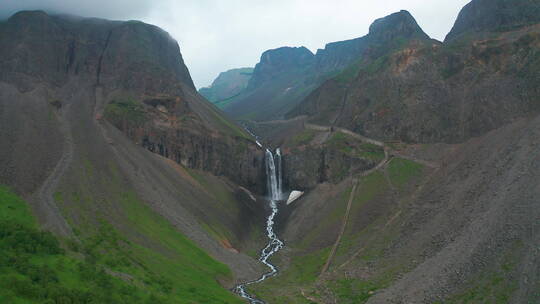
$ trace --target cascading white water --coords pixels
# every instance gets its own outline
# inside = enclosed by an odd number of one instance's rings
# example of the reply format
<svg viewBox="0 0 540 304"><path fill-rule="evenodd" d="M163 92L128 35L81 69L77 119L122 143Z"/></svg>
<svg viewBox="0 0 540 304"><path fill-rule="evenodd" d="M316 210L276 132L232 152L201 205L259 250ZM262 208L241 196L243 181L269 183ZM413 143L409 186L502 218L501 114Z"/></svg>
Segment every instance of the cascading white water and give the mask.
<svg viewBox="0 0 540 304"><path fill-rule="evenodd" d="M271 151L267 149L266 152L266 162L267 180L269 184L270 198L270 200L279 200L280 193L279 195L279 193L277 173L274 157Z"/></svg>
<svg viewBox="0 0 540 304"><path fill-rule="evenodd" d="M282 171L281 156L281 152L280 148L277 148L276 151L276 161L277 181L277 187L278 199L280 200L284 199L282 197L283 193L282 188Z"/></svg>
<svg viewBox="0 0 540 304"><path fill-rule="evenodd" d="M271 213L267 218L266 227L267 234L269 241L266 247L262 249L259 260L268 267L270 271L262 275L259 279L238 285L233 290L242 297L248 300L250 304L263 304L263 301L256 299L245 291L245 287L252 284L259 283L277 274L277 268L272 264L268 260L271 256L280 250L284 244L277 236L274 231L274 220L278 212L277 202L281 199L282 195L281 190L282 190L281 159L280 149L277 149L275 159L271 151L267 149L266 152L266 165L267 181L269 194Z"/></svg>

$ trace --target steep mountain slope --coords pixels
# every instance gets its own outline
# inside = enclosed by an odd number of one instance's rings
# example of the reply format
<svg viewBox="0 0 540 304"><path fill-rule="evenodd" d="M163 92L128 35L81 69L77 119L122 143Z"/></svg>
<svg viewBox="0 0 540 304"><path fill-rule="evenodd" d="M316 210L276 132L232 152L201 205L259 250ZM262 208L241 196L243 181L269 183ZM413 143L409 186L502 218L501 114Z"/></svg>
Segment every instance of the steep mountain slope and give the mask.
<svg viewBox="0 0 540 304"><path fill-rule="evenodd" d="M540 302L540 262L537 245L540 238L538 168L540 161L537 151L540 142L539 83L539 24L527 16L540 5L537 1L487 1L474 0L461 13L453 30L455 35L444 43L423 39L395 41L391 48L374 48L338 76L326 81L289 114L289 120L278 120L255 124L259 129L270 137L269 141L282 147L285 182L290 189L306 191L303 197L291 204L282 207L279 232L288 247L277 254L276 263L281 270L280 275L252 288L254 294L270 303L534 303ZM477 7L476 17L507 16L507 8L524 9L521 16L513 9L508 27L504 27L498 18L495 27L469 28L461 33L457 33L458 24L468 24L472 20L465 20L471 7ZM472 18L480 24L490 24L478 18ZM362 166L369 159L373 164Z"/></svg>
<svg viewBox="0 0 540 304"><path fill-rule="evenodd" d="M536 151L539 144L540 121L539 116L518 121L461 144L449 145L444 144L400 146L387 145L391 156L376 170L353 172L340 183L327 182L304 190L308 192L292 205L283 206L280 233L288 247L279 253L276 261L281 270L280 275L252 288L255 294L270 303L516 303L536 303L540 298L538 293L540 261L536 246L540 236L538 200L537 170L540 160ZM314 134L311 145L316 144L317 139L324 131ZM285 156L285 162L290 161L294 154ZM297 172L285 171L290 175ZM303 150L311 149L304 145Z"/></svg>
<svg viewBox="0 0 540 304"><path fill-rule="evenodd" d="M374 56L393 48L410 40L429 40L428 36L423 32L409 12L401 11L375 21L370 28L369 34L363 37L351 40L331 43L314 55L304 47L298 48L285 47L267 51L263 53L246 90L223 107L224 111L230 114L233 118L260 120L280 119L312 91L327 79L333 77L347 67L367 56Z"/></svg>
<svg viewBox="0 0 540 304"><path fill-rule="evenodd" d="M226 105L222 109L234 118L249 119L259 119L259 117L270 118L278 116L290 107L288 100L295 100L304 96L304 86L314 86L313 82L304 82L309 68L314 62L314 56L306 47L282 47L275 49L266 51L261 56L261 60L255 67L252 78L250 80L246 89L238 96L234 98Z"/></svg>
<svg viewBox="0 0 540 304"><path fill-rule="evenodd" d="M310 120L320 124L341 126L364 135L384 140L399 140L407 142L459 142L484 133L516 119L538 111L540 95L538 90L540 57L538 56L540 24L534 24L503 31L499 27L481 32L467 32L442 44L434 42L426 43L413 42L405 44L383 56L367 57L348 74L327 81L302 102L296 109L290 112L287 116L308 115ZM454 30L456 36L460 24L467 24L468 13L461 13ZM479 4L475 0L463 10L466 11ZM527 12L539 6L538 2L529 2L532 6ZM486 6L489 15L490 6ZM482 22L475 17L475 22Z"/></svg>
<svg viewBox="0 0 540 304"><path fill-rule="evenodd" d="M168 303L183 301L223 303L238 303L239 299L219 285L230 287L235 281L254 278L259 270L256 261L239 251L251 252L259 248L262 241L263 200L253 201L238 185L252 190L256 194L264 191L263 154L250 137L196 92L176 42L159 28L136 21L118 22L69 16L52 16L40 11L19 12L0 25L0 143L3 148L0 157L0 183L10 186L28 200L41 226L60 236L63 244L74 244L68 252L83 263L90 262L96 270L124 280L131 289L137 289L143 300ZM22 292L15 292L14 296L27 302L38 300ZM234 269L233 273L221 262Z"/></svg>
<svg viewBox="0 0 540 304"><path fill-rule="evenodd" d="M207 99L221 108L228 103L231 99L235 97L247 88L248 83L252 76L253 68L239 68L237 69L233 69L220 73L218 77L213 82L209 87L199 89L199 93Z"/></svg>

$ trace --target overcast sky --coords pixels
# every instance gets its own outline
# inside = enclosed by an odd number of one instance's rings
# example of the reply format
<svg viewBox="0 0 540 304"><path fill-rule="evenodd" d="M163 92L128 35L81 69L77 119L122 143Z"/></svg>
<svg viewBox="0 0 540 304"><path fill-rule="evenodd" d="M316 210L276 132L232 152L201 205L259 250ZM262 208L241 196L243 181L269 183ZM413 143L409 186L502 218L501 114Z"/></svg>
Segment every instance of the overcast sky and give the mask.
<svg viewBox="0 0 540 304"><path fill-rule="evenodd" d="M0 18L5 18L17 11L25 9L43 9L47 11L119 20L140 20L160 26L178 40L185 61L197 87L208 86L221 71L238 67L254 66L258 61L263 51L282 46L306 46L314 52L319 48L323 48L326 43L359 37L366 34L371 23L378 18L403 9L409 10L427 34L441 41L450 30L460 9L471 0L0 0Z"/></svg>

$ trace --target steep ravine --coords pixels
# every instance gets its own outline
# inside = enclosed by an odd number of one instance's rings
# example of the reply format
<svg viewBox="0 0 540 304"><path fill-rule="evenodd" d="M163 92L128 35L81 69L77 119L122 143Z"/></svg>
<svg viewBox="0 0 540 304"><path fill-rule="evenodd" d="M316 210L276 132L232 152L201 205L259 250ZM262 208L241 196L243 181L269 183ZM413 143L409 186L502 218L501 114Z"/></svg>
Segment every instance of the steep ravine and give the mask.
<svg viewBox="0 0 540 304"><path fill-rule="evenodd" d="M263 304L263 301L257 299L246 291L246 287L250 285L260 283L271 277L275 276L278 272L277 267L268 261L271 257L281 249L284 245L283 241L280 240L276 234L274 226L276 217L279 210L278 205L279 201L283 200L282 182L281 153L279 147L274 154L270 150L266 149L266 176L268 188L269 202L271 212L266 221L266 230L269 241L267 245L261 250L259 261L270 269L270 271L263 274L259 279L239 284L233 289L235 293L248 300L250 304Z"/></svg>

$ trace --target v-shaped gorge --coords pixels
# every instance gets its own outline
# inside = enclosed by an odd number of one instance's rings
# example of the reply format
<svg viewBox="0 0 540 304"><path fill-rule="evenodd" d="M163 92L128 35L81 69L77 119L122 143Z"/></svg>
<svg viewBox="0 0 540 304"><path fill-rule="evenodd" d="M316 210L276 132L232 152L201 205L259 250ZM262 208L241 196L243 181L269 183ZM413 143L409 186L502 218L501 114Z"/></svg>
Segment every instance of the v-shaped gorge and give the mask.
<svg viewBox="0 0 540 304"><path fill-rule="evenodd" d="M147 24L51 15L38 11L19 12L0 25L0 182L13 189L0 188L2 247L0 299L7 302L82 301L90 299L100 303L242 303L242 291L252 303L533 303L539 300L538 218L540 122L538 115L540 72L538 2L522 0L494 1L474 0L463 9L444 43L429 38L406 10L376 20L365 37L330 44L315 54L304 48L281 48L264 52L257 67L226 72L209 88L200 92L226 111L226 115L196 92L176 42L163 30ZM18 237L34 242L34 246L15 246ZM287 198L294 189L295 201Z"/></svg>

